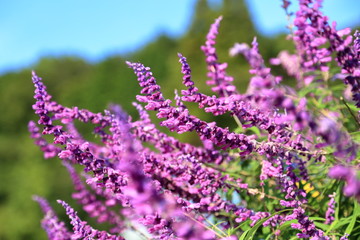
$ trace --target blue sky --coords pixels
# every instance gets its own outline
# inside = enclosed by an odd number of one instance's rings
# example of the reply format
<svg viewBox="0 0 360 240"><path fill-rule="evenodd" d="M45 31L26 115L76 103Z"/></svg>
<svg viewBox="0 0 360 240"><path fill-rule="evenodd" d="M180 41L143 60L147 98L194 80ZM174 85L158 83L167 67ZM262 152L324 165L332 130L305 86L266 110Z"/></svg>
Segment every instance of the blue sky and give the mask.
<svg viewBox="0 0 360 240"><path fill-rule="evenodd" d="M161 32L165 32L172 36L179 36L185 32L190 22L196 0L140 0L136 1L126 0L106 0L102 1L88 0L63 0L59 1L47 0L0 0L0 74L9 71L29 66L34 63L42 56L79 55L91 61L100 60L111 54L125 52L137 49L153 39ZM286 20L284 12L280 7L281 0L246 0L258 30L265 35L271 35L285 30ZM330 20L337 20L339 29L349 26L360 25L360 0L324 0L324 11L330 18ZM210 0L215 3L220 0Z"/></svg>

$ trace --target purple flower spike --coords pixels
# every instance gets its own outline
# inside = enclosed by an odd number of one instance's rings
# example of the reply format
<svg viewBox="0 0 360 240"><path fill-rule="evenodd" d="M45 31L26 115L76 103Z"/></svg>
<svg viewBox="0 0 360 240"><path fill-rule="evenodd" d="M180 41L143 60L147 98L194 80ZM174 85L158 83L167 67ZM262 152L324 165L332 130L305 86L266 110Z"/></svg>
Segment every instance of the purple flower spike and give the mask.
<svg viewBox="0 0 360 240"><path fill-rule="evenodd" d="M55 213L47 201L43 198L38 196L34 196L33 199L38 202L42 210L45 215L41 223L41 224L43 228L46 232L50 240L70 240L71 238L71 233L67 230L64 222L60 221L59 220Z"/></svg>
<svg viewBox="0 0 360 240"><path fill-rule="evenodd" d="M333 215L334 215L335 211L335 207L336 203L335 199L336 193L334 191L334 193L330 195L329 194L330 200L328 204L328 209L327 209L325 218L326 218L325 224L329 224L330 225L335 219Z"/></svg>
<svg viewBox="0 0 360 240"><path fill-rule="evenodd" d="M85 222L80 219L74 209L70 207L67 203L61 200L58 200L58 204L59 203L65 208L66 212L66 213L70 219L73 226L74 233L71 237L71 239L94 239L115 240L124 240L124 238L120 236L111 235L104 231L100 231L92 228Z"/></svg>
<svg viewBox="0 0 360 240"><path fill-rule="evenodd" d="M82 182L75 169L68 163L64 162L65 166L69 172L75 188L76 192L72 194L72 197L77 200L79 204L83 205L83 209L88 213L90 217L95 217L99 223L106 222L110 223L114 226L111 230L111 232L118 232L124 227L123 222L118 215L114 212L108 209L108 207L101 201L97 199L96 195L92 194L89 190L88 191ZM110 196L106 196L109 202L110 200L117 201Z"/></svg>
<svg viewBox="0 0 360 240"><path fill-rule="evenodd" d="M73 196L88 215L101 223L106 222L110 227L109 232L96 230L80 219L74 209L63 201L57 201L64 207L73 227L69 232L58 219L46 200L35 196L45 214L42 224L50 239L123 239L122 235L126 230L136 231L146 239L213 240L217 239L230 240L237 239L250 228L260 223L281 238L294 238L293 233L299 238L327 240L343 234L334 228L326 237L317 217L325 217L325 224L333 224L336 206L335 195L329 195L327 210L320 206L323 196L316 196L329 181L323 176L329 168L328 176L345 182L344 195L356 198L360 203L360 181L357 177L358 139L354 122L356 117L345 119L352 111L352 106L339 107L338 86L329 82L339 78L348 85L348 96L360 107L360 72L359 67L360 35L357 31L353 42L350 29L336 30L336 24L329 25L328 18L321 13L322 0L299 0L299 10L296 14L291 38L295 43L296 53L281 52L269 62L273 65L282 65L290 77L297 79L299 90L279 83L283 76L275 76L260 53L256 37L251 44L236 44L230 50L230 55L242 55L250 65L251 80L247 90L244 94L239 94L232 82L234 78L227 74L227 63L220 62L215 48L221 17L212 24L201 49L204 53L207 67L207 83L215 94L209 95L200 92L192 75L192 70L185 56L178 54L181 69L183 89L175 92L174 99L166 99L150 68L140 63L126 62L135 74L142 91L135 98L145 106L134 103L140 117L135 121L118 106L113 106L101 113L93 113L85 109L64 107L51 99L41 78L33 72L32 79L35 89L33 108L38 117L38 123L30 122L28 126L31 136L43 152L45 157L59 157L69 171L75 190ZM205 112L223 118L230 115L239 127L233 130L223 122L207 122L194 115L189 107L196 104ZM178 134L195 133L203 145L197 146L183 142L159 130L158 125ZM93 126L93 131L99 142L88 142L77 129L77 121ZM161 122L157 125L153 122L148 111L153 111ZM289 9L290 1L282 0L282 6L290 17ZM83 167L83 175L78 174L75 164ZM333 63L333 58L339 64L338 73ZM286 225L294 229L279 231ZM260 230L258 234L265 238L266 233ZM314 180L321 180L318 185ZM347 239L346 233L342 238Z"/></svg>
<svg viewBox="0 0 360 240"><path fill-rule="evenodd" d="M347 167L339 165L336 165L329 170L328 174L330 178L332 178L342 180L346 182L344 189L343 188L344 195L349 197L351 196L355 197L360 203L360 181L357 177L356 171L354 169Z"/></svg>
<svg viewBox="0 0 360 240"><path fill-rule="evenodd" d="M34 121L30 121L28 125L28 129L31 134L31 139L32 137L35 141L35 144L40 147L41 150L44 154L44 158L52 158L58 155L61 150L60 148L53 144L47 142L42 136L39 128Z"/></svg>
<svg viewBox="0 0 360 240"><path fill-rule="evenodd" d="M332 167L329 171L328 175L332 178L344 180L348 178L348 177L353 175L352 173L353 171L349 168L339 165Z"/></svg>
<svg viewBox="0 0 360 240"><path fill-rule="evenodd" d="M222 17L218 17L212 25L207 35L205 45L201 46L201 49L205 54L208 71L208 77L211 79L207 81L207 85L216 85L211 89L215 92L221 97L230 96L236 93L236 87L230 83L233 81L233 77L226 74L227 63L218 63L218 57L216 53L215 43L219 28Z"/></svg>

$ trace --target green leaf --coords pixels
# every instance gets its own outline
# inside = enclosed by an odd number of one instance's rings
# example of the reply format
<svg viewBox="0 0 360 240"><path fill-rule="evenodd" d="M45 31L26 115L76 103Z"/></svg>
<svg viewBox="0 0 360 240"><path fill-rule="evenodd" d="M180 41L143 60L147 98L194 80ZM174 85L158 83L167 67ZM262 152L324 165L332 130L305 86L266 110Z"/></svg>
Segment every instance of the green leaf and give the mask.
<svg viewBox="0 0 360 240"><path fill-rule="evenodd" d="M310 217L309 219L313 221L326 221L326 219L321 217Z"/></svg>
<svg viewBox="0 0 360 240"><path fill-rule="evenodd" d="M341 199L341 185L340 183L337 189L335 199L336 205L335 216L335 220L338 220L339 218L340 203Z"/></svg>
<svg viewBox="0 0 360 240"><path fill-rule="evenodd" d="M241 229L242 227L250 222L250 220L247 220L243 222L236 227L235 228L231 228L231 231L227 230L229 231L227 231L229 236L234 234L237 230ZM249 230L251 229L247 229L243 234Z"/></svg>
<svg viewBox="0 0 360 240"><path fill-rule="evenodd" d="M340 222L339 220L340 203L342 194L341 191L342 187L342 183L340 181L336 181L333 185L337 185L335 200L336 204L335 215L334 214L335 219L329 227L327 231L326 230L326 235L331 231L337 229L343 225L347 224L345 218L342 218Z"/></svg>
<svg viewBox="0 0 360 240"><path fill-rule="evenodd" d="M316 227L318 227L325 231L329 228L329 225L323 223L317 222L320 221L325 222L326 220L325 218L319 217L309 217L309 219L313 221Z"/></svg>
<svg viewBox="0 0 360 240"><path fill-rule="evenodd" d="M245 238L247 235L247 233L252 229L249 229L244 232L242 234L239 239L240 240L245 240Z"/></svg>
<svg viewBox="0 0 360 240"><path fill-rule="evenodd" d="M244 128L243 130L242 126L238 126L234 131L236 133L244 133Z"/></svg>
<svg viewBox="0 0 360 240"><path fill-rule="evenodd" d="M360 131L356 131L358 132L354 132L350 133L351 136L353 140L357 142L360 141Z"/></svg>
<svg viewBox="0 0 360 240"><path fill-rule="evenodd" d="M360 208L359 204L355 199L354 201L354 208L353 215L352 215L350 224L348 225L345 231L345 233L348 233L350 235L355 225L357 217L360 215Z"/></svg>
<svg viewBox="0 0 360 240"><path fill-rule="evenodd" d="M257 135L259 137L261 137L261 134L259 128L255 126L248 128L245 130L251 131Z"/></svg>
<svg viewBox="0 0 360 240"><path fill-rule="evenodd" d="M331 86L331 90L334 91L340 91L344 89L344 84L339 84L337 85Z"/></svg>
<svg viewBox="0 0 360 240"><path fill-rule="evenodd" d="M268 234L268 235L265 240L269 240L274 234L275 233L272 233Z"/></svg>
<svg viewBox="0 0 360 240"><path fill-rule="evenodd" d="M293 223L297 223L299 222L295 219L288 221L283 224L279 227L279 230L283 231L283 229L288 229L291 224Z"/></svg>
<svg viewBox="0 0 360 240"><path fill-rule="evenodd" d="M350 217L346 218L343 218L339 220L335 220L330 226L328 230L326 232L327 235L330 231L334 230L339 229L343 226L349 224L352 218Z"/></svg>
<svg viewBox="0 0 360 240"><path fill-rule="evenodd" d="M296 223L299 221L295 220L292 220L288 221L283 224L276 229L279 229L282 233L283 229L289 229L289 227L292 223ZM269 238L273 236L275 231L271 233L267 236L266 240L267 239L271 239Z"/></svg>
<svg viewBox="0 0 360 240"><path fill-rule="evenodd" d="M234 233L234 229L235 228L231 227L227 229L227 235L230 236Z"/></svg>
<svg viewBox="0 0 360 240"><path fill-rule="evenodd" d="M250 230L248 234L245 239L246 240L252 240L255 234L258 229L264 222L270 218L269 216L268 218L266 218L262 219L255 224Z"/></svg>
<svg viewBox="0 0 360 240"><path fill-rule="evenodd" d="M359 226L360 221L357 221L358 225L357 223L357 227L356 227L352 230L356 233L359 233L360 235L360 230L359 232L360 228L360 224Z"/></svg>
<svg viewBox="0 0 360 240"><path fill-rule="evenodd" d="M252 240L255 235L256 232L261 225L270 218L277 214L279 214L283 212L290 211L293 209L285 209L274 213L268 217L263 219L262 219L255 224L250 230L244 239L245 240Z"/></svg>
<svg viewBox="0 0 360 240"><path fill-rule="evenodd" d="M355 105L348 102L347 103L347 104L351 110L356 112L359 111L359 107L358 109Z"/></svg>
<svg viewBox="0 0 360 240"><path fill-rule="evenodd" d="M314 221L315 226L322 229L324 231L326 231L329 227L329 225L322 223L321 223Z"/></svg>
<svg viewBox="0 0 360 240"><path fill-rule="evenodd" d="M326 235L328 235L329 232L334 229L337 229L338 228L337 224L340 222L338 220L334 220L327 230L325 234Z"/></svg>
<svg viewBox="0 0 360 240"><path fill-rule="evenodd" d="M225 222L227 221L221 221L217 223L211 225L213 229L214 228L216 227L220 224Z"/></svg>

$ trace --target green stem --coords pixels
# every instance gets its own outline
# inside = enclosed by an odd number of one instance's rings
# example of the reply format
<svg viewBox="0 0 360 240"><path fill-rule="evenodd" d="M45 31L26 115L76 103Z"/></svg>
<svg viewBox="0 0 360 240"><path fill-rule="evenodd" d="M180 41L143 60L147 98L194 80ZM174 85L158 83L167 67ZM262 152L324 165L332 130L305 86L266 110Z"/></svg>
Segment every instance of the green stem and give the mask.
<svg viewBox="0 0 360 240"><path fill-rule="evenodd" d="M343 97L340 97L340 99L345 105L352 116L355 120L359 127L360 127L360 124L357 118L352 111L348 105Z"/></svg>

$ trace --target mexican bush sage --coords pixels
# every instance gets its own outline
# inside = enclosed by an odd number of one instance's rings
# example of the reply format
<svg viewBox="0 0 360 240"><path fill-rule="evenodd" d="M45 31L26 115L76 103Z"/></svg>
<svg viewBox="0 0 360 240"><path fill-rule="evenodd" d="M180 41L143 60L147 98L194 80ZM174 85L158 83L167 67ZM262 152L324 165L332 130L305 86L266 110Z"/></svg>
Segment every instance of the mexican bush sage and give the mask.
<svg viewBox="0 0 360 240"><path fill-rule="evenodd" d="M33 71L32 78L35 90L33 109L39 120L28 124L31 136L43 152L45 158L59 158L68 171L74 186L73 198L81 204L85 212L100 223L106 222L110 226L108 231L98 230L79 218L77 212L65 201L57 200L64 208L73 228L67 229L65 223L58 218L45 198L34 196L45 214L42 225L50 239L125 239L127 230L135 231L141 239L254 239L289 239L293 237L311 239L359 238L359 228L355 227L356 219L360 214L360 193L358 141L359 115L356 111L359 106L360 58L359 31L352 36L350 29L336 30L336 23L330 24L328 18L321 13L321 0L299 0L299 10L295 13L294 28L289 37L295 45L295 53L281 52L270 61L270 65L281 65L286 70L287 76L276 76L261 55L256 37L252 43L235 43L229 52L232 56L245 58L249 64L251 77L247 91L241 94L234 85L234 77L227 73L227 64L219 60L215 47L222 17L217 18L212 25L201 49L204 53L207 66L208 83L215 95L209 95L199 92L185 56L178 54L184 88L175 94L174 100L165 98L150 68L140 63L126 62L137 78L141 91L134 106L139 111L139 119L133 120L118 106L113 106L101 113L94 113L89 110L63 106L52 99L40 77ZM187 105L190 101L214 116L225 115L238 124L238 128L232 129L221 127L214 122L207 122L193 115ZM181 141L160 131L150 118L149 111L155 111L157 118L162 119L160 125L179 134L190 132L196 133L203 144L196 146ZM86 141L75 127L76 120L93 126L94 132L101 140L102 144ZM281 82L284 77L294 80L293 87L286 86ZM84 169L82 175L75 170L74 165L81 165ZM290 2L283 0L283 6L287 14ZM48 142L42 135L53 135L53 142Z"/></svg>

